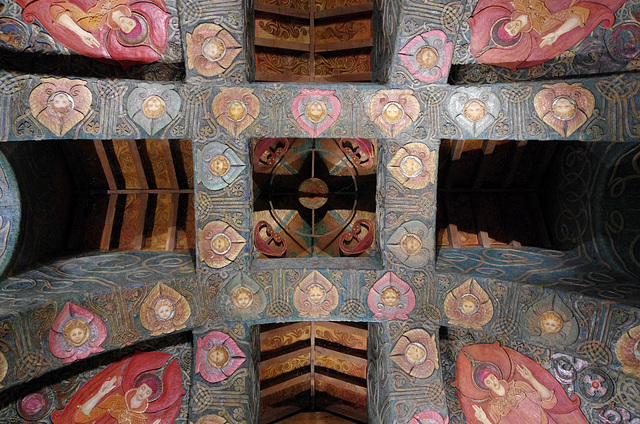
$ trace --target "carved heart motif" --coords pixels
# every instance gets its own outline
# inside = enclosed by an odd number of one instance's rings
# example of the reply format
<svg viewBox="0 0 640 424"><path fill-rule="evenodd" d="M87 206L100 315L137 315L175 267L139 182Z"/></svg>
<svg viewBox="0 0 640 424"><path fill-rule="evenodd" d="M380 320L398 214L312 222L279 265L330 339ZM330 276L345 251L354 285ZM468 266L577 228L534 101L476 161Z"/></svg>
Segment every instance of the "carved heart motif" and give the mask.
<svg viewBox="0 0 640 424"><path fill-rule="evenodd" d="M341 111L341 104L338 98L334 94L335 90L307 89L301 89L300 94L293 99L291 107L292 113L296 121L311 137L316 138L333 124L337 119Z"/></svg>

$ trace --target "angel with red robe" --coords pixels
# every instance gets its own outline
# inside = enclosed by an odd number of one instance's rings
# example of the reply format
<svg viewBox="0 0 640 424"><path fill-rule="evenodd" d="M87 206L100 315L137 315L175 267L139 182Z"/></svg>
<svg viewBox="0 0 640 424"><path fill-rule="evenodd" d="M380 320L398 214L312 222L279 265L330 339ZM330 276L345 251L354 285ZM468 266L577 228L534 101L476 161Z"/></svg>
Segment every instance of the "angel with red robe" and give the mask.
<svg viewBox="0 0 640 424"><path fill-rule="evenodd" d="M28 23L32 23L36 20L51 34L54 39L79 54L98 59L116 61L124 67L141 63L150 63L159 60L166 49L168 38L168 21L171 16L167 11L164 0L16 0L23 8L22 18Z"/></svg>
<svg viewBox="0 0 640 424"><path fill-rule="evenodd" d="M615 13L627 0L479 0L469 21L471 33L470 42L471 53L479 62L506 67L514 71L518 68L531 67L555 58L585 38L602 22L603 28L611 28L615 20Z"/></svg>
<svg viewBox="0 0 640 424"><path fill-rule="evenodd" d="M456 390L464 414L469 424L589 424L580 409L580 399L574 396L570 397L566 394L559 382L555 380L551 374L534 361L512 349L500 346L498 342L491 344L477 344L463 348L456 362L456 380L453 384Z"/></svg>
<svg viewBox="0 0 640 424"><path fill-rule="evenodd" d="M103 424L173 424L180 410L181 398L185 393L182 387L180 367L174 358L167 366L160 377L158 372L170 360L170 355L162 352L139 353L110 365L79 389L64 410L54 412L51 417L54 424L80 424L84 423Z"/></svg>

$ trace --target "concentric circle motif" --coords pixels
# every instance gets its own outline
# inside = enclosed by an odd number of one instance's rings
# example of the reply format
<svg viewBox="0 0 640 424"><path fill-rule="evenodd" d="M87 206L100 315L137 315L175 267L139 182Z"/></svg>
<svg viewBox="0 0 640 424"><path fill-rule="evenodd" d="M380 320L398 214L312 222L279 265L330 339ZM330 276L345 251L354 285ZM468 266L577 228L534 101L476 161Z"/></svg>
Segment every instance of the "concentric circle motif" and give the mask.
<svg viewBox="0 0 640 424"><path fill-rule="evenodd" d="M211 247L214 253L219 255L223 255L229 251L231 247L231 240L225 233L220 233L216 235L211 239Z"/></svg>

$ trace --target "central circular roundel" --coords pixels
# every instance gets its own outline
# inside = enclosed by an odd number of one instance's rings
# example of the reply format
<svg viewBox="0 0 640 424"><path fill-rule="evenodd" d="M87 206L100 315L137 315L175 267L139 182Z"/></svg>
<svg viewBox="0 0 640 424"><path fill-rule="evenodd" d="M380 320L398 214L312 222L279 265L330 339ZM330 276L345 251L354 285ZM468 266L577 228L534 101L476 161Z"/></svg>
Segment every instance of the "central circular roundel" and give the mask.
<svg viewBox="0 0 640 424"><path fill-rule="evenodd" d="M300 236L317 238L342 231L352 220L355 215L358 199L358 185L356 181L357 171L346 155L319 148L312 147L286 156L272 169L269 187L269 199L271 215L280 226ZM295 210L297 218L292 218Z"/></svg>
<svg viewBox="0 0 640 424"><path fill-rule="evenodd" d="M326 204L328 199L329 189L325 182L317 178L311 178L307 179L300 184L298 191L298 199L303 206L309 209L318 209Z"/></svg>

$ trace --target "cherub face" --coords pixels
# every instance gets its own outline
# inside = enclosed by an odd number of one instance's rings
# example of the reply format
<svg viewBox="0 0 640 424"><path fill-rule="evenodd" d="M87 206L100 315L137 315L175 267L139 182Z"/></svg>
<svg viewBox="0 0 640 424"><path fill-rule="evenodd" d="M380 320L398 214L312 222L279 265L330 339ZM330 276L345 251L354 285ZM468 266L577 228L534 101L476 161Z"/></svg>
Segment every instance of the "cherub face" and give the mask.
<svg viewBox="0 0 640 424"><path fill-rule="evenodd" d="M75 328L69 333L69 337L73 344L80 344L84 338L85 336L85 332L80 328Z"/></svg>
<svg viewBox="0 0 640 424"><path fill-rule="evenodd" d="M142 109L145 115L151 118L157 118L161 116L165 111L165 102L161 97L154 95L148 97L143 101L142 105Z"/></svg>
<svg viewBox="0 0 640 424"><path fill-rule="evenodd" d="M425 361L426 355L426 350L422 344L418 343L411 343L407 348L405 354L406 358L413 364L419 364Z"/></svg>
<svg viewBox="0 0 640 424"><path fill-rule="evenodd" d="M253 295L249 289L243 287L235 289L233 296L233 303L239 308L244 309L248 307L252 304L253 299Z"/></svg>
<svg viewBox="0 0 640 424"><path fill-rule="evenodd" d="M400 293L396 288L391 286L386 286L382 291L380 297L382 302L384 306L390 307L394 307L398 305L400 300Z"/></svg>
<svg viewBox="0 0 640 424"><path fill-rule="evenodd" d="M475 100L471 100L465 104L463 113L466 118L471 121L474 122L481 120L485 116L486 112L486 108L483 102L473 99Z"/></svg>
<svg viewBox="0 0 640 424"><path fill-rule="evenodd" d="M389 102L391 103L387 103L383 109L383 116L388 122L392 124L396 123L402 119L404 112L402 108L398 103L394 102Z"/></svg>
<svg viewBox="0 0 640 424"><path fill-rule="evenodd" d="M212 347L208 354L208 362L213 366L220 368L227 364L229 360L230 356L229 352L227 348L221 345L217 345Z"/></svg>
<svg viewBox="0 0 640 424"><path fill-rule="evenodd" d="M231 244L229 237L224 234L216 234L211 241L211 246L214 253L219 254L223 254L229 251Z"/></svg>
<svg viewBox="0 0 640 424"><path fill-rule="evenodd" d="M520 20L514 19L516 20L512 20L505 25L505 29L509 35L513 37L517 35L522 29L522 23Z"/></svg>
<svg viewBox="0 0 640 424"><path fill-rule="evenodd" d="M420 239L415 235L411 234L406 234L402 239L400 245L403 251L409 255L417 253L422 247L422 243Z"/></svg>
<svg viewBox="0 0 640 424"><path fill-rule="evenodd" d="M209 168L212 174L217 176L221 176L226 175L230 168L230 162L228 158L223 155L218 155L213 157L209 163Z"/></svg>
<svg viewBox="0 0 640 424"><path fill-rule="evenodd" d="M565 120L571 119L575 115L576 111L576 106L574 102L570 99L565 97L559 97L554 100L552 106L552 112L558 119Z"/></svg>
<svg viewBox="0 0 640 424"><path fill-rule="evenodd" d="M317 304L321 303L324 298L325 294L325 292L324 288L318 285L313 285L308 288L307 292L307 296L311 302L311 303L316 304Z"/></svg>
<svg viewBox="0 0 640 424"><path fill-rule="evenodd" d="M89 338L90 332L89 324L81 318L76 318L71 320L64 326L63 330L63 334L66 340L74 347L78 347L86 343Z"/></svg>
<svg viewBox="0 0 640 424"><path fill-rule="evenodd" d="M59 116L64 115L68 113L72 110L74 106L74 102L72 97L68 93L62 92L58 92L53 95L49 101L49 106L52 111Z"/></svg>
<svg viewBox="0 0 640 424"><path fill-rule="evenodd" d="M219 39L215 37L210 37L205 40L202 46L202 52L204 57L208 60L213 62L217 61L223 57L225 53L225 46L223 42Z"/></svg>
<svg viewBox="0 0 640 424"><path fill-rule="evenodd" d="M418 157L411 155L406 157L402 159L400 167L401 171L405 176L410 177L414 177L420 174L422 170L422 161Z"/></svg>
<svg viewBox="0 0 640 424"><path fill-rule="evenodd" d="M136 26L136 21L133 19L129 17L125 16L121 16L116 19L116 22L121 30L125 33L130 33Z"/></svg>
<svg viewBox="0 0 640 424"><path fill-rule="evenodd" d="M171 318L173 315L175 308L173 304L170 300L166 299L161 299L155 303L154 310L156 315L160 320L165 321Z"/></svg>
<svg viewBox="0 0 640 424"><path fill-rule="evenodd" d="M416 61L421 68L425 69L429 69L436 65L438 61L439 57L437 50L435 48L428 46L424 46L419 48L415 55Z"/></svg>
<svg viewBox="0 0 640 424"><path fill-rule="evenodd" d="M247 113L245 105L240 101L237 100L230 103L227 109L227 116L232 120L237 122L243 120Z"/></svg>
<svg viewBox="0 0 640 424"><path fill-rule="evenodd" d="M314 123L318 123L325 119L327 112L326 105L322 102L318 100L315 100L308 103L305 108L305 115L310 121Z"/></svg>
<svg viewBox="0 0 640 424"><path fill-rule="evenodd" d="M493 374L490 374L485 378L484 383L489 389L495 392L500 389L500 383L497 377Z"/></svg>
<svg viewBox="0 0 640 424"><path fill-rule="evenodd" d="M546 311L540 318L540 327L543 332L549 334L555 334L561 331L564 325L564 321L561 316L557 313L553 311Z"/></svg>
<svg viewBox="0 0 640 424"><path fill-rule="evenodd" d="M468 294L461 297L459 301L459 305L460 309L464 314L469 315L473 314L478 310L479 304L478 300L472 295Z"/></svg>

